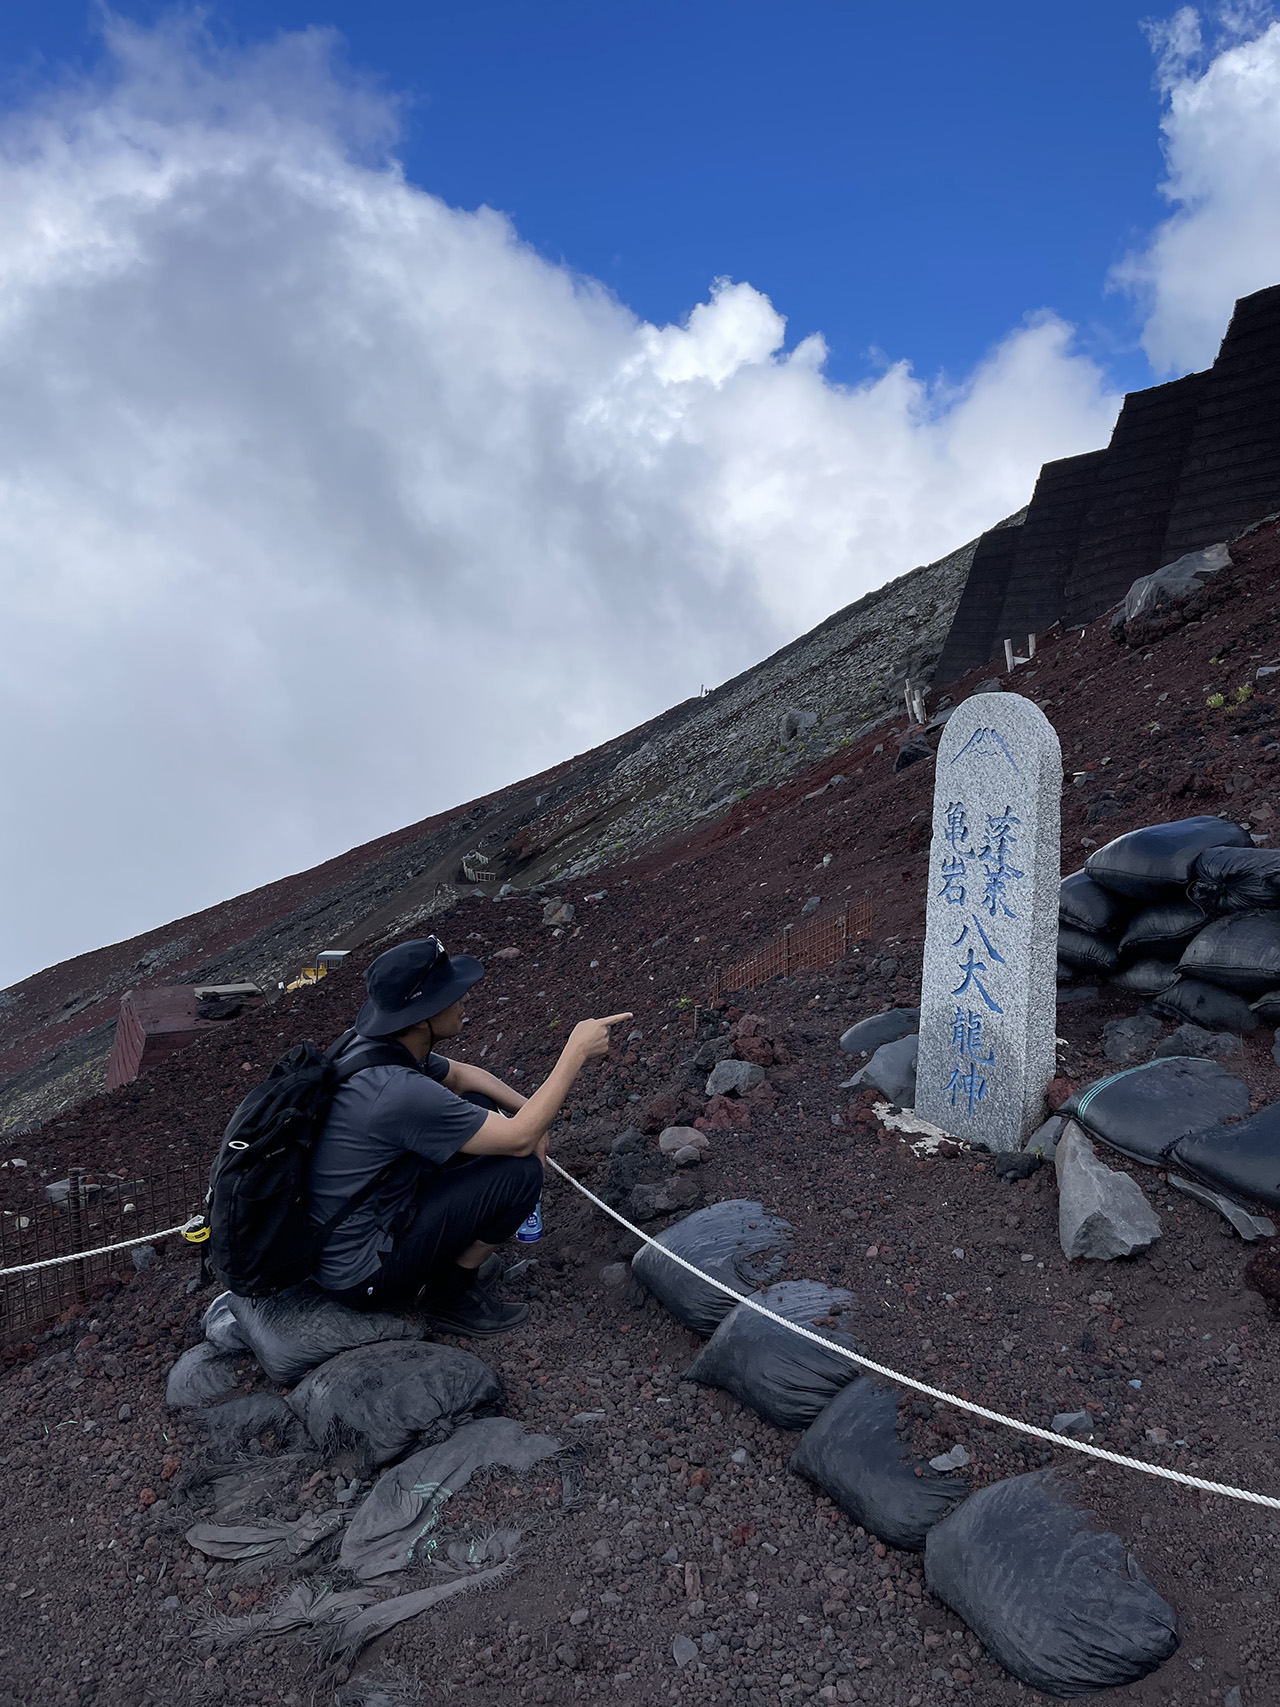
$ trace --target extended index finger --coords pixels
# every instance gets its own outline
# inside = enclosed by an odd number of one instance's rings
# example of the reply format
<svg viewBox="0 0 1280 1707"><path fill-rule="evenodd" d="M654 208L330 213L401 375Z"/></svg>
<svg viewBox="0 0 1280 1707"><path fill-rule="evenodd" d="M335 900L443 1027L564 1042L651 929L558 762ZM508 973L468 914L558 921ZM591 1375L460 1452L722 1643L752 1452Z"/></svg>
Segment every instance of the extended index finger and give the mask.
<svg viewBox="0 0 1280 1707"><path fill-rule="evenodd" d="M601 1019L598 1023L608 1027L626 1020L630 1020L635 1016L630 1012L625 1012Z"/></svg>

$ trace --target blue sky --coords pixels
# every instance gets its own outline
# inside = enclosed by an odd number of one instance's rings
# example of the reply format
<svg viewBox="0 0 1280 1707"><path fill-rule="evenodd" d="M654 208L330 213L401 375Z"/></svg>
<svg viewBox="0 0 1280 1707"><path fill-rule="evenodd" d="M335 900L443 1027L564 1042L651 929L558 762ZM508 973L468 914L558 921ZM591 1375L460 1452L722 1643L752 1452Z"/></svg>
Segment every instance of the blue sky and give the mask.
<svg viewBox="0 0 1280 1707"><path fill-rule="evenodd" d="M351 67L404 97L402 158L412 179L460 208L499 207L544 255L600 279L646 320L679 320L720 275L752 282L788 317L790 341L819 330L828 339L831 377L853 381L876 369L880 354L910 359L918 372L962 374L1027 311L1049 307L1066 317L1124 390L1152 382L1131 300L1104 288L1109 269L1160 215L1158 105L1151 49L1140 25L1154 8L1131 0L1078 0L1065 7L1028 6L1024 0L870 5L841 0L417 0L411 4L222 0L208 12L215 31L247 41L319 23L342 33ZM9 0L0 11L0 59L25 100L32 83L101 54L94 9L79 0ZM170 8L122 0L118 14L149 21Z"/></svg>
<svg viewBox="0 0 1280 1707"><path fill-rule="evenodd" d="M1125 390L1211 363L1237 296L1280 281L1280 29L1265 0L1234 0L1206 18L1183 6L1149 37L1128 0L1049 7L617 0L225 3L201 13L137 3L97 13L78 0L7 0L0 17L0 821L0 981L172 919L561 761L735 674L861 595L952 550L1027 502L1042 462L1105 444Z"/></svg>

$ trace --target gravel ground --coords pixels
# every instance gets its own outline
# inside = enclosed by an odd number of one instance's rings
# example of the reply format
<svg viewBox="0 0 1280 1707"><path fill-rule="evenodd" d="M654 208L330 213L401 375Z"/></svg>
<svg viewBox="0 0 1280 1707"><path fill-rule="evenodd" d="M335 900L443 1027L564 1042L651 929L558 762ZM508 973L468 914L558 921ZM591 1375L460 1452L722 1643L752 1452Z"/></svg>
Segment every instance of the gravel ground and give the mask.
<svg viewBox="0 0 1280 1707"><path fill-rule="evenodd" d="M0 1387L0 1458L8 1519L0 1536L0 1707L13 1703L304 1702L455 1699L480 1703L872 1701L894 1707L1033 1701L922 1586L920 1557L884 1548L786 1470L795 1443L722 1394L680 1380L700 1343L609 1272L636 1244L561 1182L550 1182L536 1263L512 1290L533 1306L522 1330L476 1348L506 1379L506 1413L575 1443L567 1506L559 1469L473 1484L449 1511L454 1534L514 1521L524 1529L519 1570L499 1587L404 1625L363 1654L349 1678L285 1638L217 1651L198 1639L203 1619L270 1603L279 1586L206 1565L181 1540L201 1497L199 1431L163 1406L164 1370L200 1330L191 1253L172 1250L27 1346L9 1346ZM1209 1209L1171 1193L1156 1172L1133 1168L1165 1225L1149 1257L1104 1265L1067 1264L1058 1248L1052 1175L1005 1184L974 1154L921 1158L846 1091L836 1037L852 1019L915 999L931 764L894 773L892 740L855 746L691 836L593 880L604 891L554 937L531 902L463 901L448 920L447 941L490 962L460 1052L524 1083L537 1078L580 1013L632 1007L637 1033L583 1080L556 1131L555 1153L594 1189L620 1185L608 1148L621 1129L703 1110L702 1074L685 1063L749 1008L772 1043L767 1092L750 1102L748 1126L712 1130L709 1160L687 1174L695 1201L756 1196L795 1224L788 1276L839 1282L855 1295L844 1321L875 1357L1039 1424L1057 1411L1089 1408L1105 1444L1263 1492L1276 1492L1277 1318L1248 1278L1250 1252ZM1273 702L1265 688L1236 708L1205 708L1201 685L1228 690L1276 645L1266 560L1241 569L1207 619L1136 654L1114 646L1101 625L1049 641L1015 685L1042 698L1083 781L1064 796L1064 871L1094 842L1155 819L1220 809L1264 825L1274 791ZM918 1400L902 1416L919 1449L965 1443L979 1483L1049 1463L1133 1552L1182 1620L1181 1650L1150 1679L1100 1699L1176 1707L1280 1700L1273 1513L1085 1462ZM208 1158L232 1106L288 1041L335 1036L355 1008L359 979L350 972L200 1039L137 1084L17 1141L0 1170L0 1208L13 1215L72 1161L135 1174ZM873 934L837 965L703 1010L712 970L776 934L815 893L824 907L871 896ZM1138 1004L1107 988L1059 1008L1060 1092L1102 1072L1104 1024ZM1259 1104L1280 1096L1268 1031L1230 1059ZM338 1484L303 1463L276 1502L275 1516L329 1504ZM644 1160L655 1180L666 1176L651 1133ZM671 1647L683 1635L698 1651L681 1669Z"/></svg>

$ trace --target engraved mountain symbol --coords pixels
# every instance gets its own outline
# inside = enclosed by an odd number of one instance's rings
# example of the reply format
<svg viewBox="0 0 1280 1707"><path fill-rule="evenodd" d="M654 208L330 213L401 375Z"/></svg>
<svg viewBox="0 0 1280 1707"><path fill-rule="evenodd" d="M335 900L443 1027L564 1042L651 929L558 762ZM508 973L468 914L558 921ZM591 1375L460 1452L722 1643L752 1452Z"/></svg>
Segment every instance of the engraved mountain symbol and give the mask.
<svg viewBox="0 0 1280 1707"><path fill-rule="evenodd" d="M975 730L960 750L951 761L952 766L966 755L971 753L976 757L1004 757L1016 773L1020 774L1020 769L999 732L993 728L980 728Z"/></svg>

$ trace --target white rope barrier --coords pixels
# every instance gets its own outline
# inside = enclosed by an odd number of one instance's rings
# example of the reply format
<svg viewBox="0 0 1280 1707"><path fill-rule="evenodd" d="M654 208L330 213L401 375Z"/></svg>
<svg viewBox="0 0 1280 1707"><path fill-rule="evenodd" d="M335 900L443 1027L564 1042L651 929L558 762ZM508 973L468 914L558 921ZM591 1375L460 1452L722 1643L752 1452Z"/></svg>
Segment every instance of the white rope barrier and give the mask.
<svg viewBox="0 0 1280 1707"><path fill-rule="evenodd" d="M701 1270L630 1223L548 1156L546 1164L607 1215L644 1243L707 1284L770 1321L893 1382L981 1418L1032 1437L1126 1469L1137 1471L1209 1493L1280 1511L1280 1498L1259 1494L1125 1456L1003 1414L930 1385L836 1343L780 1315Z"/></svg>
<svg viewBox="0 0 1280 1707"><path fill-rule="evenodd" d="M70 1262L82 1261L177 1234L187 1234L202 1223L203 1215L195 1215L180 1225L158 1232L143 1234L130 1239L92 1250L77 1252L15 1267L0 1270L0 1279L47 1268Z"/></svg>
<svg viewBox="0 0 1280 1707"><path fill-rule="evenodd" d="M1126 1469L1132 1470L1209 1493L1280 1511L1280 1498L1256 1493L1136 1459L1030 1424L933 1386L828 1339L784 1317L705 1272L654 1239L616 1212L548 1155L546 1164L604 1213L639 1240L708 1285L771 1322L882 1377L975 1416L1039 1440ZM75 1261L82 1261L173 1235L188 1233L201 1224L203 1216L197 1214L178 1226L105 1246L1 1270L0 1279Z"/></svg>

